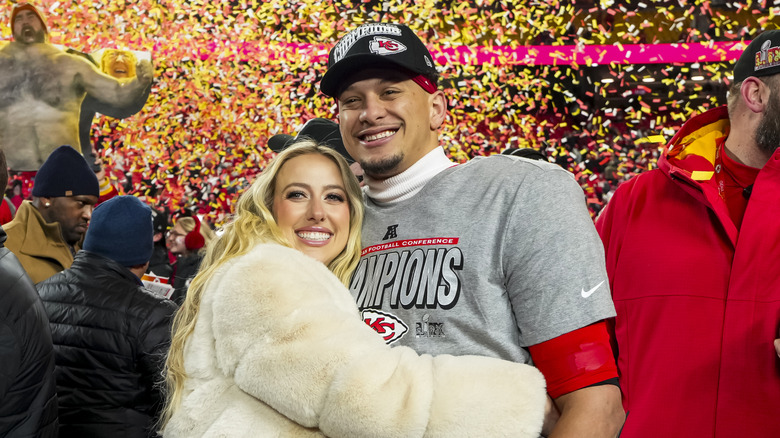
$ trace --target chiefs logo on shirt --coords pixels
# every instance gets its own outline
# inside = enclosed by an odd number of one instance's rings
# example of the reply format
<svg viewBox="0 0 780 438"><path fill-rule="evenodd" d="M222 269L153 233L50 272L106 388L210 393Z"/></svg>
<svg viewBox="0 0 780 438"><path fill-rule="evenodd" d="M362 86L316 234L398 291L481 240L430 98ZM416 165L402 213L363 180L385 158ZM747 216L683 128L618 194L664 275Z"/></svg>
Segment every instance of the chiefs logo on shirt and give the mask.
<svg viewBox="0 0 780 438"><path fill-rule="evenodd" d="M369 48L371 52L380 55L389 55L401 53L407 49L406 46L396 40L385 37L377 36L369 43Z"/></svg>
<svg viewBox="0 0 780 438"><path fill-rule="evenodd" d="M362 310L362 315L364 322L376 331L384 339L387 344L390 344L401 338L408 330L408 327L398 318L390 314L381 311L370 309Z"/></svg>

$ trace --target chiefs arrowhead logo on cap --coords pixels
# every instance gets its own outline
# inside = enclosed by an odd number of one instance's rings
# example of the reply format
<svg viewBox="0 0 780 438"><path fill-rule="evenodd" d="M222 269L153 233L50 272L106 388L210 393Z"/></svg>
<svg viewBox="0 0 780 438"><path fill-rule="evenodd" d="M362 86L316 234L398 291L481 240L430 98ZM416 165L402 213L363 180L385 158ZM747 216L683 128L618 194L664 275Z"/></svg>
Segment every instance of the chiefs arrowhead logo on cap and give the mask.
<svg viewBox="0 0 780 438"><path fill-rule="evenodd" d="M406 51L407 47L403 44L393 39L385 37L377 36L369 43L369 48L371 52L380 55L388 55L397 54Z"/></svg>

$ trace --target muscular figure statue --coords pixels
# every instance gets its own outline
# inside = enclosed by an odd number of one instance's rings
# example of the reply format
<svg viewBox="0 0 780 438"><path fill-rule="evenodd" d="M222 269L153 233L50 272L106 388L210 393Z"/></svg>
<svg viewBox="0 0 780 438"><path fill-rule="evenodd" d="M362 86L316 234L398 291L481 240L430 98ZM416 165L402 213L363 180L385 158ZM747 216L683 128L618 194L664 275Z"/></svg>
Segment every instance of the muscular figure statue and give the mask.
<svg viewBox="0 0 780 438"><path fill-rule="evenodd" d="M95 172L100 173L102 165L97 153L99 149L93 142L91 130L96 113L117 119L122 119L133 115L140 111L145 105L151 90L151 83L128 105L119 106L115 104L108 104L88 95L82 100L79 124L79 134L82 153ZM120 80L129 80L136 77L137 56L131 51L112 49L104 49L96 64L100 66L100 70L104 73ZM95 63L91 56L74 50L68 52L78 55Z"/></svg>
<svg viewBox="0 0 780 438"><path fill-rule="evenodd" d="M136 78L119 80L102 73L91 63L79 56L69 54L48 43L48 31L40 13L33 5L21 3L14 7L11 18L13 41L0 48L0 146L5 152L11 170L24 171L37 170L52 151L61 145L70 145L79 151L82 147L79 140L79 119L81 104L86 95L106 104L121 107L130 105L150 86L152 79L151 62L143 61L136 66Z"/></svg>

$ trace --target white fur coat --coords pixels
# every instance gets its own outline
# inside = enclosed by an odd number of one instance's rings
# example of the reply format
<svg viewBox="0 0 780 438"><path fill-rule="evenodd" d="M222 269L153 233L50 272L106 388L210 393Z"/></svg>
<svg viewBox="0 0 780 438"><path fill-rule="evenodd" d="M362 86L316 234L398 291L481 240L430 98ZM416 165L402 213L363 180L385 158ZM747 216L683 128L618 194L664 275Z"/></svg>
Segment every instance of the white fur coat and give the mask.
<svg viewBox="0 0 780 438"><path fill-rule="evenodd" d="M533 367L490 358L419 355L407 347L388 347L377 333L362 322L350 293L323 264L297 251L274 244L259 244L246 255L230 261L212 278L204 292L196 326L185 347L185 365L188 376L181 405L163 432L165 437L406 437L537 437L541 429L546 397L544 377Z"/></svg>

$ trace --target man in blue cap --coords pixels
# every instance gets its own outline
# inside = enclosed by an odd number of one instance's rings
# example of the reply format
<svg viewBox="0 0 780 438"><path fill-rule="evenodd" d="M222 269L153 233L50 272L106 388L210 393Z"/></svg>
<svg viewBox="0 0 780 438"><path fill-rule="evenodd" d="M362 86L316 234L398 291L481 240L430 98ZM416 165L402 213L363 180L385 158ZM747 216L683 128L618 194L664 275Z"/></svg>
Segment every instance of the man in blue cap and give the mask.
<svg viewBox="0 0 780 438"><path fill-rule="evenodd" d="M37 285L50 322L57 364L57 391L59 399L60 437L106 436L154 436L154 427L163 402L162 390L158 385L170 339L170 326L177 307L174 303L145 289L140 279L145 271L153 251L152 209L133 196L117 196L96 207L82 250L78 252L70 268Z"/></svg>

